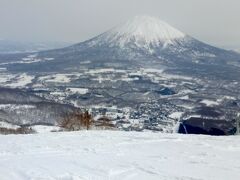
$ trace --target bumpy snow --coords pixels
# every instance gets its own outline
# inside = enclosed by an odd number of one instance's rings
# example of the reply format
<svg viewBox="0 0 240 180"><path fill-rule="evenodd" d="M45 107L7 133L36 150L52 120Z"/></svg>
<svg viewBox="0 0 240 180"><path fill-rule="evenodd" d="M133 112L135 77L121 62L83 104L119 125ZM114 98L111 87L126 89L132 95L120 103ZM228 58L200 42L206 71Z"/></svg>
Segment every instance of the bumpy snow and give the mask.
<svg viewBox="0 0 240 180"><path fill-rule="evenodd" d="M164 134L148 132L123 132L101 131L80 132L66 133L49 133L29 135L16 135L0 136L0 179L5 180L81 180L104 180L131 179L142 180L215 180L234 180L239 179L240 159L240 136L224 137L218 137L187 135L171 134Z"/></svg>
<svg viewBox="0 0 240 180"><path fill-rule="evenodd" d="M37 133L44 133L58 131L60 130L60 127L56 126L52 126L42 125L35 125L30 127Z"/></svg>
<svg viewBox="0 0 240 180"><path fill-rule="evenodd" d="M14 125L10 123L2 121L0 121L0 128L16 129L21 127L20 126Z"/></svg>
<svg viewBox="0 0 240 180"><path fill-rule="evenodd" d="M14 88L19 87L23 87L27 86L27 85L32 83L32 82L35 77L31 75L26 74L28 73L24 73L16 76L12 79L11 80L11 82L7 83L6 82L6 86ZM1 82L1 77L0 80ZM11 75L9 76L11 77Z"/></svg>
<svg viewBox="0 0 240 180"><path fill-rule="evenodd" d="M205 99L200 102L206 105L209 106L219 105L219 103L215 101Z"/></svg>
<svg viewBox="0 0 240 180"><path fill-rule="evenodd" d="M170 113L169 117L175 119L179 120L183 114L185 112L175 112L171 114Z"/></svg>
<svg viewBox="0 0 240 180"><path fill-rule="evenodd" d="M185 37L185 34L174 28L173 27L157 18L149 16L137 16L123 24L118 26L110 31L105 38L109 41L116 42L120 43L122 46L134 40L141 45L142 44L148 45L150 44L154 44L165 43L165 45L169 43L173 43L176 39L183 38Z"/></svg>
<svg viewBox="0 0 240 180"><path fill-rule="evenodd" d="M57 83L69 83L71 80L69 76L68 75L70 74L55 74L53 75L43 76L39 77L39 80L44 82Z"/></svg>
<svg viewBox="0 0 240 180"><path fill-rule="evenodd" d="M89 90L86 88L70 88L66 89L73 93L82 94L82 95L88 93Z"/></svg>

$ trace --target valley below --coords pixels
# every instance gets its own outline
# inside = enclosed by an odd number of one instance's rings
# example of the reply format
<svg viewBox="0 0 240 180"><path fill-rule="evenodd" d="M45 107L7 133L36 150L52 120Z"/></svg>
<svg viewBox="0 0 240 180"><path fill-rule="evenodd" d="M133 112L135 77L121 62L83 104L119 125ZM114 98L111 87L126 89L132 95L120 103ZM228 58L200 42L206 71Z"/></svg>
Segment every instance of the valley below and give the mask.
<svg viewBox="0 0 240 180"><path fill-rule="evenodd" d="M95 118L105 115L110 118L120 129L131 130L141 130L146 129L167 132L173 132L175 127L181 119L192 117L199 117L219 119L226 121L233 121L236 117L238 112L239 92L240 91L238 81L228 81L212 79L205 79L201 77L191 77L182 75L165 73L163 69L142 68L134 69L100 68L92 69L83 64L81 69L76 72L66 73L46 73L42 74L20 73L11 73L4 71L1 72L1 84L6 88L21 88L26 94L26 96L36 96L47 104L55 103L59 104L59 111L66 106L66 108L75 107L84 110L89 110ZM0 108L4 112L8 113L10 117L15 117L15 123L19 125L24 124L47 123L55 126L60 116L45 118L42 119L29 115L33 111L37 104L22 101L18 102L13 100L10 102L1 103ZM51 111L46 108L43 112Z"/></svg>

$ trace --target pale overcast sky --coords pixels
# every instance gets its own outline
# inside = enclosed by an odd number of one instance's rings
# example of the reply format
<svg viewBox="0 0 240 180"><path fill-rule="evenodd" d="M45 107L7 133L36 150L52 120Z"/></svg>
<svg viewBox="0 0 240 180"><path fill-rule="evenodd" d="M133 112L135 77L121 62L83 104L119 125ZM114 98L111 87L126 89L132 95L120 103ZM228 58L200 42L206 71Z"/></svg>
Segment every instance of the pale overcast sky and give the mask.
<svg viewBox="0 0 240 180"><path fill-rule="evenodd" d="M0 0L0 38L21 41L54 41L77 42L85 40L103 32L120 23L123 22L136 15L148 15L155 16L165 21L180 30L198 39L213 45L240 48L240 0Z"/></svg>

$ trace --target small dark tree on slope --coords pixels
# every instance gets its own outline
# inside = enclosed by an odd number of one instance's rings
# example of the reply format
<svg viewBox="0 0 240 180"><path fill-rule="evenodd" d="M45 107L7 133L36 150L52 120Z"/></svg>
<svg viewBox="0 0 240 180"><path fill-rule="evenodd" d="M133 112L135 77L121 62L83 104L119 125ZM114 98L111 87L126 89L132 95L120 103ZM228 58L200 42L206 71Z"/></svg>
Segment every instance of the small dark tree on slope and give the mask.
<svg viewBox="0 0 240 180"><path fill-rule="evenodd" d="M87 111L83 113L80 111L73 111L75 112L65 114L64 118L63 119L60 123L60 127L64 128L65 130L72 131L76 131L85 129L89 130L90 129L93 122L91 114Z"/></svg>

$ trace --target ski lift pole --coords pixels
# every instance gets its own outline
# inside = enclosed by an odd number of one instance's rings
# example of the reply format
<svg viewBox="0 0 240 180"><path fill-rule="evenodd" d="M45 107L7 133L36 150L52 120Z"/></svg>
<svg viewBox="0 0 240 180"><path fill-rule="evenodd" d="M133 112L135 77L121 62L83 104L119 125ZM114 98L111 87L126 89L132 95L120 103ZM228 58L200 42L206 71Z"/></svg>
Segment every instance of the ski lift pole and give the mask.
<svg viewBox="0 0 240 180"><path fill-rule="evenodd" d="M238 113L236 120L236 129L237 127L236 131L236 135L239 135L240 133L240 113Z"/></svg>

